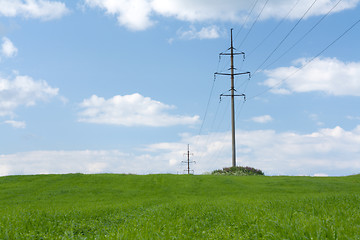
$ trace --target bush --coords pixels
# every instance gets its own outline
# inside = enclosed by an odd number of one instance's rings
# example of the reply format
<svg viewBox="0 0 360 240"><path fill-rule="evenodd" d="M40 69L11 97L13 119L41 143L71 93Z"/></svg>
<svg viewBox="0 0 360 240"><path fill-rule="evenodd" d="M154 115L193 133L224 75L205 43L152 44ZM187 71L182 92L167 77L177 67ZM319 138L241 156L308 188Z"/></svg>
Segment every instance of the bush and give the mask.
<svg viewBox="0 0 360 240"><path fill-rule="evenodd" d="M240 176L259 175L264 175L264 174L261 170L246 166L246 167L237 166L235 167L224 168L221 170L216 170L211 173L213 175L232 175Z"/></svg>

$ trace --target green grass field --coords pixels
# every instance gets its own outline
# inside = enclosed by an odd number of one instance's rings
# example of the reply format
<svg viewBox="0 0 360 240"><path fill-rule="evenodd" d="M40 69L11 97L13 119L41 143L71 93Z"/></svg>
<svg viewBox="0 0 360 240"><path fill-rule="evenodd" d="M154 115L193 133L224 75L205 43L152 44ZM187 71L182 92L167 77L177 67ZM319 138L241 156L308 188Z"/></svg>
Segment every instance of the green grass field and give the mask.
<svg viewBox="0 0 360 240"><path fill-rule="evenodd" d="M310 177L219 176L205 175L198 176L176 175L148 175L144 176L105 174L93 175L70 174L64 175L13 176L0 178L0 239L360 239L360 176L316 178Z"/></svg>

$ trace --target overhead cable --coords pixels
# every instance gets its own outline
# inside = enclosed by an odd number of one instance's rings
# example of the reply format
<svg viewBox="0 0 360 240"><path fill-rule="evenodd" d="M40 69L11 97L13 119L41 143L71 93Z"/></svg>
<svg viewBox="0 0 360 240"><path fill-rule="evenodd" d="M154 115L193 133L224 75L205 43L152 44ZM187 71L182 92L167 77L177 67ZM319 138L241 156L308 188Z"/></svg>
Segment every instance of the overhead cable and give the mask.
<svg viewBox="0 0 360 240"><path fill-rule="evenodd" d="M322 54L333 45L343 37L358 24L360 23L360 19L359 19L348 28L339 36L329 44L322 50L307 62L295 71L283 79L273 86L247 99L252 99L265 93L275 88L280 85L287 80L300 71L312 62L318 57Z"/></svg>
<svg viewBox="0 0 360 240"><path fill-rule="evenodd" d="M261 10L253 23L246 35L242 41L239 46L239 50L240 49L242 45L245 41L249 35L253 28L257 22L259 18L262 14L262 13L266 6L269 1L270 0L266 0L266 1L263 6Z"/></svg>
<svg viewBox="0 0 360 240"><path fill-rule="evenodd" d="M254 72L253 70L253 75L255 75L259 70L269 59L278 49L290 35L299 24L304 18L317 1L318 0L314 0L314 1L311 5L305 12L303 15L292 28L286 35L279 43L275 48L267 57L260 65Z"/></svg>
<svg viewBox="0 0 360 240"><path fill-rule="evenodd" d="M265 67L265 69L277 62L280 59L285 55L291 50L300 42L311 32L329 15L339 4L342 0L339 0L322 18L318 20L314 26L310 29L297 41L281 55L276 59Z"/></svg>
<svg viewBox="0 0 360 240"><path fill-rule="evenodd" d="M269 38L280 26L288 17L295 8L299 2L301 0L297 0L297 1L289 11L286 15L286 16L281 19L281 20L272 30L256 47L247 54L248 57L252 55L253 53L254 52Z"/></svg>

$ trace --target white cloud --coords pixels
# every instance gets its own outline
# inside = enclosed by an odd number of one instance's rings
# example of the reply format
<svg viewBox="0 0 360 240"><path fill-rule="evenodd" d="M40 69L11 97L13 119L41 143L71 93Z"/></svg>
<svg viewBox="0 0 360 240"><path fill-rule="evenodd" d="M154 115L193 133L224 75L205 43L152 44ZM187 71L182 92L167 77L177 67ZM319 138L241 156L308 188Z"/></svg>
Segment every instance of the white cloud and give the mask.
<svg viewBox="0 0 360 240"><path fill-rule="evenodd" d="M350 131L346 131L340 127L319 129L319 131L308 134L301 134L290 132L286 132L278 133L272 130L244 131L237 131L237 157L238 165L255 167L264 171L269 175L307 175L311 176L319 172L328 175L347 175L360 173L360 151L359 147L360 141L360 125ZM162 157L167 159L171 159L179 155L178 166L179 169L182 154L186 148L186 143L189 143L191 150L194 154L193 160L197 161L197 164L193 166L197 174L207 172L231 165L231 132L226 133L213 133L208 135L196 136L184 136L180 143L162 143L149 146L152 151L157 150Z"/></svg>
<svg viewBox="0 0 360 240"><path fill-rule="evenodd" d="M275 1L270 1L264 10L261 19L278 18L284 18L291 8L296 4L297 0L289 0L291 1L283 0L277 0ZM321 1L317 1L310 10L304 18L306 19L313 16L317 16L326 14L329 10L333 8L338 1L330 0L325 0ZM288 19L297 19L301 18L314 1L312 0L308 0L299 2L289 16L287 16ZM355 8L359 2L359 0L345 0L340 3L332 12L334 13L342 11L349 9ZM259 12L260 7L258 7L256 12Z"/></svg>
<svg viewBox="0 0 360 240"><path fill-rule="evenodd" d="M97 7L105 10L107 14L116 15L121 25L133 30L143 30L155 24L151 17L155 15L159 15L164 17L175 18L182 21L192 22L227 21L225 22L244 23L254 2L255 1L249 0L240 1L236 0L225 0L221 1L211 0L171 0L173 1L165 0L85 0L86 4L91 7ZM272 18L284 18L288 12L295 4L298 0L275 0L269 2L262 13L260 20L264 20ZM316 3L305 18L313 16L325 14L335 5L336 1L330 0L323 0ZM288 17L290 19L299 19L309 7L314 2L309 0L296 5L296 7ZM355 8L360 0L343 0L333 12L338 12L347 9ZM260 1L255 7L251 17L254 18L259 14L263 7L263 2Z"/></svg>
<svg viewBox="0 0 360 240"><path fill-rule="evenodd" d="M262 116L253 117L252 120L253 121L259 123L267 123L273 120L273 118L269 115L264 115Z"/></svg>
<svg viewBox="0 0 360 240"><path fill-rule="evenodd" d="M153 10L157 13L163 16L170 17L174 17L177 19L190 22L201 21L217 20L226 21L240 21L247 10L251 6L251 1L244 1L240 2L233 0L216 1L200 0L195 1L187 0L176 0L172 1L162 0L153 0L152 3Z"/></svg>
<svg viewBox="0 0 360 240"><path fill-rule="evenodd" d="M360 120L360 116L347 116L346 118L350 120Z"/></svg>
<svg viewBox="0 0 360 240"><path fill-rule="evenodd" d="M174 41L176 39L172 38L169 38L167 41L169 42L167 43L171 45Z"/></svg>
<svg viewBox="0 0 360 240"><path fill-rule="evenodd" d="M153 25L153 21L150 18L151 10L151 6L149 0L84 0L87 5L91 7L97 7L105 10L107 14L113 15L117 16L117 19L120 25L124 26L132 30L143 30Z"/></svg>
<svg viewBox="0 0 360 240"><path fill-rule="evenodd" d="M234 0L213 1L205 0L199 0L195 1L189 0L175 0L171 1L165 0L152 0L152 6L155 12L164 16L171 16L181 20L193 22L196 21L204 21L215 20L237 22L243 23L247 16L255 1L249 0L240 1ZM268 2L262 13L261 18L263 20L273 18L282 18L286 16L290 19L298 19L303 16L303 15L313 2L313 0L302 1L301 4L297 4L291 14L287 16L287 14L292 7L296 4L297 0L277 0ZM322 1L318 1L312 8L305 18L307 17L326 14L335 4L338 1L328 0L324 0ZM338 12L347 9L355 8L359 1L360 0L345 0L332 12ZM252 17L256 17L262 10L264 3L260 1L255 7Z"/></svg>
<svg viewBox="0 0 360 240"><path fill-rule="evenodd" d="M214 26L204 27L199 31L193 26L190 27L190 30L185 31L183 30L179 30L178 33L179 37L183 39L215 39L220 37L220 31L218 27L213 25Z"/></svg>
<svg viewBox="0 0 360 240"><path fill-rule="evenodd" d="M58 93L58 89L50 87L46 81L34 81L31 77L27 76L16 76L14 80L11 80L0 78L0 116L12 116L16 108L22 105L27 106L31 106L35 105L39 101L46 101L52 97L56 96Z"/></svg>
<svg viewBox="0 0 360 240"><path fill-rule="evenodd" d="M231 165L231 132L226 132L197 136L183 135L179 142L173 142L152 144L139 151L131 150L127 153L116 150L110 151L97 151L93 150L75 151L39 151L0 155L0 175L54 173L73 173L77 172L84 173L134 173L138 174L161 173L173 173L182 172L187 167L180 162L185 160L184 155L187 149L187 144L190 144L190 152L195 154L191 159L198 162L191 166L197 175ZM283 132L279 133L272 130L244 131L237 131L237 165L254 167L262 170L268 175L283 175L334 176L356 174L360 172L360 125L354 129L347 131L340 127L319 129L321 130L308 134L301 134L290 132Z"/></svg>
<svg viewBox="0 0 360 240"><path fill-rule="evenodd" d="M1 51L4 56L9 57L13 57L17 55L18 50L10 40L9 38L4 37L2 38L3 42L1 47Z"/></svg>
<svg viewBox="0 0 360 240"><path fill-rule="evenodd" d="M187 116L171 115L165 111L167 111L175 108L174 106L167 105L158 101L153 100L148 97L144 97L136 92L135 94L122 96L118 95L107 100L101 97L94 95L90 98L83 101L80 105L84 110L79 113L79 121L100 124L108 124L128 126L151 126L158 127L162 126L185 125L189 125L196 124L199 120L199 116Z"/></svg>
<svg viewBox="0 0 360 240"><path fill-rule="evenodd" d="M298 70L308 63L309 59L300 58L292 63L296 66L284 67L264 71L268 78L263 84L269 87L273 87L272 93L283 94L289 94L295 92L305 92L320 91L330 95L341 96L349 95L350 96L360 96L360 62L342 62L335 58L316 58L299 72ZM293 74L289 79L286 78L292 74ZM282 80L287 79L286 82Z"/></svg>
<svg viewBox="0 0 360 240"><path fill-rule="evenodd" d="M8 124L15 128L26 128L26 123L22 121L20 121L8 120L3 122L6 124Z"/></svg>
<svg viewBox="0 0 360 240"><path fill-rule="evenodd" d="M309 117L312 121L317 122L315 123L319 126L321 126L325 124L319 120L319 118L318 114L309 114Z"/></svg>
<svg viewBox="0 0 360 240"><path fill-rule="evenodd" d="M21 16L27 18L36 18L44 20L50 20L60 18L64 15L68 13L69 11L64 3L56 1L38 0L0 0L0 15L8 17L12 17Z"/></svg>
<svg viewBox="0 0 360 240"><path fill-rule="evenodd" d="M164 159L160 159L155 156L151 156L147 154L141 154L135 155L121 152L117 150L100 151L94 150L83 150L81 151L37 151L20 153L4 155L0 155L0 176L11 175L47 174L81 173L134 173L138 174L159 173L171 172L171 167L168 161Z"/></svg>
<svg viewBox="0 0 360 240"><path fill-rule="evenodd" d="M317 177L328 177L328 175L323 173L316 173L312 176Z"/></svg>

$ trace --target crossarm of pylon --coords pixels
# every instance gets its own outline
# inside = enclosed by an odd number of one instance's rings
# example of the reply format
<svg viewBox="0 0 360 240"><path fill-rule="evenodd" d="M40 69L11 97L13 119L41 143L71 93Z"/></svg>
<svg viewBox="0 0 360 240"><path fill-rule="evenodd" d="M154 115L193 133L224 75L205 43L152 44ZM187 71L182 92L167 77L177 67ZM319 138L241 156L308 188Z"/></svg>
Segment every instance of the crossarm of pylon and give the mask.
<svg viewBox="0 0 360 240"><path fill-rule="evenodd" d="M234 75L242 75L249 74L250 76L250 72L235 73L231 74L232 73L220 73L216 72L213 74L218 75L225 75L229 76Z"/></svg>
<svg viewBox="0 0 360 240"><path fill-rule="evenodd" d="M244 52L241 52L237 53L233 53L233 55L245 55L245 53ZM231 53L221 53L218 55L230 55L231 57Z"/></svg>

